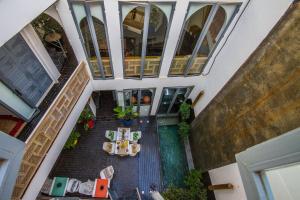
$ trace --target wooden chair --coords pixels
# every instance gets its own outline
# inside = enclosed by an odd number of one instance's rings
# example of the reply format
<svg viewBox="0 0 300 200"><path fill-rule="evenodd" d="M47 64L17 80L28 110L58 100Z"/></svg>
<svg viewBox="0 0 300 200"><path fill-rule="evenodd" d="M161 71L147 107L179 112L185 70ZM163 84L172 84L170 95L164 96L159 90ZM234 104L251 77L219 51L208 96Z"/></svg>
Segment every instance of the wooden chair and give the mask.
<svg viewBox="0 0 300 200"><path fill-rule="evenodd" d="M114 154L115 150L115 148L116 144L111 142L104 142L103 145L103 150L112 155Z"/></svg>
<svg viewBox="0 0 300 200"><path fill-rule="evenodd" d="M131 144L130 147L130 151L129 155L132 156L136 156L137 153L140 152L141 146L140 144Z"/></svg>

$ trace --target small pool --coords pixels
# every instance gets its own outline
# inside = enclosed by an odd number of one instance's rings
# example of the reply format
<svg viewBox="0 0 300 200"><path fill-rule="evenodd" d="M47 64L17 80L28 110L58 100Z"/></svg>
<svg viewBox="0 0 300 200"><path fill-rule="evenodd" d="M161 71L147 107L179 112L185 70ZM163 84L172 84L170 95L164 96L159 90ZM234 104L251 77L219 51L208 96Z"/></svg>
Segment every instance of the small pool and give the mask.
<svg viewBox="0 0 300 200"><path fill-rule="evenodd" d="M182 187L183 185L184 177L188 170L187 160L186 158L184 146L177 131L178 130L177 125L163 125L158 127L158 130L160 142L160 150L162 166L162 171L163 189L171 185Z"/></svg>

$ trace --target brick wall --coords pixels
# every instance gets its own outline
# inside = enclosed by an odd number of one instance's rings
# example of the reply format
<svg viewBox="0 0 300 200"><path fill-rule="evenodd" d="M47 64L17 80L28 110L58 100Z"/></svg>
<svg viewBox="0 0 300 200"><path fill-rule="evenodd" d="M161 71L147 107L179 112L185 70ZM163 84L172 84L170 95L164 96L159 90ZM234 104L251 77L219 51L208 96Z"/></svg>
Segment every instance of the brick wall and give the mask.
<svg viewBox="0 0 300 200"><path fill-rule="evenodd" d="M212 101L199 115L193 123L191 138L190 138L193 156L196 167L206 170L226 165L235 162L235 154L244 150L249 147L279 135L296 128L300 126L300 15L300 2L293 5L269 35L239 70L232 79Z"/></svg>
<svg viewBox="0 0 300 200"><path fill-rule="evenodd" d="M26 144L25 152L16 183L13 194L13 199L21 199L23 194L47 153L50 148L56 137L80 96L89 80L89 76L84 63L80 63L80 64L70 78L70 79L57 98L50 107L48 111L43 118L40 123L33 132L30 137Z"/></svg>

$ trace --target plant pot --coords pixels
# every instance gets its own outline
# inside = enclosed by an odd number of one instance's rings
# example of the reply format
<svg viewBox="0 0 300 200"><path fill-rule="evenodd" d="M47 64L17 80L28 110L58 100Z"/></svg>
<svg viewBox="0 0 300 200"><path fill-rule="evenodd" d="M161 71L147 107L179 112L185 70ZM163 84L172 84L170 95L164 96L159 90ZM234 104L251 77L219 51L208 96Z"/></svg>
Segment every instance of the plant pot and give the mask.
<svg viewBox="0 0 300 200"><path fill-rule="evenodd" d="M133 120L123 120L125 119L121 120L121 121L123 124L123 125L127 127L132 125L133 124Z"/></svg>
<svg viewBox="0 0 300 200"><path fill-rule="evenodd" d="M143 99L144 104L150 104L151 98L148 96L144 96Z"/></svg>

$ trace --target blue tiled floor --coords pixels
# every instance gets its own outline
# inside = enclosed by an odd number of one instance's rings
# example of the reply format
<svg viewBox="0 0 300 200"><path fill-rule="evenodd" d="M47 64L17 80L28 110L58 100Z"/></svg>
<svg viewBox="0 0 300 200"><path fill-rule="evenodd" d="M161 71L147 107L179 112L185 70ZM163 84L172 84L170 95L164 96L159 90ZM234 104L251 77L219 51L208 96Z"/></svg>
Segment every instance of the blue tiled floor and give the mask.
<svg viewBox="0 0 300 200"><path fill-rule="evenodd" d="M97 111L97 117L94 129L86 133L82 133L77 146L72 150L63 150L56 163L49 177L58 176L64 176L78 179L82 181L92 180L98 177L100 170L110 165L114 166L115 172L111 187L121 196L125 196L137 187L138 187L140 191L144 191L143 199L149 199L148 192L151 184L155 184L159 190L161 187L161 173L158 136L156 129L157 124L155 117L143 118L135 121L131 128L133 130L142 130L142 137L140 141L141 147L141 152L135 157L120 157L116 155L109 155L102 150L102 144L107 140L104 135L106 130L114 130L123 125L113 118L112 110L115 105L113 104L112 97L109 93L104 93L101 99L102 108Z"/></svg>

